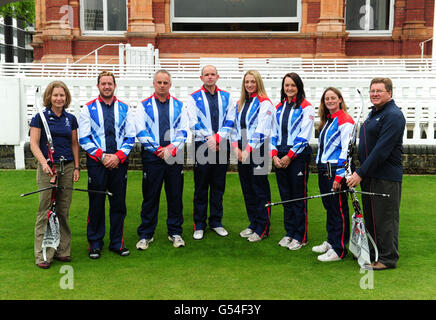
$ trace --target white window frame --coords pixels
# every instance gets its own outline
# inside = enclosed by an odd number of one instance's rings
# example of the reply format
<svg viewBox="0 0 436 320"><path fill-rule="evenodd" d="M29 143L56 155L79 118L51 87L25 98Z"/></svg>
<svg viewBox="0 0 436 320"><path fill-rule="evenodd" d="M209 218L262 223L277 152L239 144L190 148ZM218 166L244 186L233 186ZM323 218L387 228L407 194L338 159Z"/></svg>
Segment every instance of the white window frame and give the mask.
<svg viewBox="0 0 436 320"><path fill-rule="evenodd" d="M370 15L368 14L365 15L365 30L346 30L347 33L348 31L350 36L391 36L392 34L393 27L394 23L394 8L395 0L390 0L390 4L389 25L389 29L387 30L369 30L370 22ZM366 8L365 12L371 12L370 4L370 0L366 0ZM345 25L346 23L346 10L344 10L345 12ZM351 0L347 0L348 3Z"/></svg>
<svg viewBox="0 0 436 320"><path fill-rule="evenodd" d="M301 24L302 8L301 4L302 0L297 0L297 17L233 17L229 18L223 17L209 18L187 17L180 18L174 16L175 8L174 9L175 1L171 0L170 3L170 20L171 32L178 33L223 33L223 31L173 31L173 23L298 23L298 31L269 31L266 33L296 33L300 32ZM224 31L227 33L265 33L265 31Z"/></svg>
<svg viewBox="0 0 436 320"><path fill-rule="evenodd" d="M122 31L108 31L107 10L107 0L103 0L103 30L85 30L85 19L84 15L85 3L86 0L80 0L80 26L82 35L103 36L108 36L106 35L115 36L124 36L125 32L127 31L128 25L128 0L125 0L126 4L126 30Z"/></svg>

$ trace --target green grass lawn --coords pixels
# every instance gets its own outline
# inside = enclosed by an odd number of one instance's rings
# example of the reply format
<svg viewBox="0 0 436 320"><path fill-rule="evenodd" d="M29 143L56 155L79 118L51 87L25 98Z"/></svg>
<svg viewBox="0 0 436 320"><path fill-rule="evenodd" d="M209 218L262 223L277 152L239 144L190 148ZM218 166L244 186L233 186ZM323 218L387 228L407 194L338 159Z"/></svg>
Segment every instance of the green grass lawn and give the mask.
<svg viewBox="0 0 436 320"><path fill-rule="evenodd" d="M210 230L206 231L204 239L198 242L192 238L193 174L189 171L185 172L183 236L187 247L177 249L168 241L166 226L166 199L163 191L158 225L154 236L155 240L147 251L136 251L135 246L138 239L136 229L140 222L141 192L141 171L130 171L128 175L127 213L124 240L131 253L127 258L120 257L107 249L109 225L107 221L106 245L100 260L89 260L86 233L88 202L87 193L75 192L70 212L70 224L72 231L72 263L65 264L55 261L49 270L38 269L34 264L33 249L33 235L38 196L32 195L21 199L20 194L36 189L35 171L11 171L1 170L0 178L0 299L123 299L174 300L270 300L335 299L436 299L436 275L434 271L436 234L435 205L434 192L436 185L436 176L404 176L400 221L400 259L396 269L376 272L361 271L356 261L349 255L341 262L322 263L317 261L317 255L310 248L321 243L326 239L325 214L320 198L309 201L308 235L309 245L296 252L277 246L278 242L284 235L282 206L272 207L271 236L258 243L250 243L238 235L248 225L238 175L234 173L228 173L224 205L223 224L231 234L223 239ZM73 283L73 289L62 289L66 274L60 272L63 265L71 266ZM309 195L319 194L316 175L311 175L309 182ZM274 175L270 175L273 202L280 200ZM75 187L86 188L87 172L82 171L82 177Z"/></svg>

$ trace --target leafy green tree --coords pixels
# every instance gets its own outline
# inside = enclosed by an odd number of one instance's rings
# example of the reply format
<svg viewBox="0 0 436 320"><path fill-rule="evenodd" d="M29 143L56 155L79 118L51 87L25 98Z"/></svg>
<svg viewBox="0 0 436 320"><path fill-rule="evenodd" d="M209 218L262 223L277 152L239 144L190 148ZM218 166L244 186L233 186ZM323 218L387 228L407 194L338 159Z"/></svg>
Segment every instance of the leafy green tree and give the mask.
<svg viewBox="0 0 436 320"><path fill-rule="evenodd" d="M23 1L18 1L10 3L0 7L0 16L4 17L9 16L18 19L22 19L26 25L32 25L35 21L35 0L21 0Z"/></svg>

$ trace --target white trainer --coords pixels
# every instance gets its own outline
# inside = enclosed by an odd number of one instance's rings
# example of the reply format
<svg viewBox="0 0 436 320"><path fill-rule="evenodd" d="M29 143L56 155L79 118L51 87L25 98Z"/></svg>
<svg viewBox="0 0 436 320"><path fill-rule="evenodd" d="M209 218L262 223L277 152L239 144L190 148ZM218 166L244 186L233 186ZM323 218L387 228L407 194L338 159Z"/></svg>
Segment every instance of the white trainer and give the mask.
<svg viewBox="0 0 436 320"><path fill-rule="evenodd" d="M321 253L325 253L333 247L326 241L324 241L321 245L317 246L314 246L312 249L313 252Z"/></svg>
<svg viewBox="0 0 436 320"><path fill-rule="evenodd" d="M300 242L295 239L294 239L289 243L288 248L290 250L298 250L304 246L307 245L307 242L303 242L303 243Z"/></svg>
<svg viewBox="0 0 436 320"><path fill-rule="evenodd" d="M204 230L195 230L193 234L193 238L196 240L200 240L203 239L204 234Z"/></svg>
<svg viewBox="0 0 436 320"><path fill-rule="evenodd" d="M148 249L150 243L154 241L154 240L153 236L151 239L141 239L137 242L136 247L139 250L144 250Z"/></svg>
<svg viewBox="0 0 436 320"><path fill-rule="evenodd" d="M257 242L262 240L262 238L256 233L254 232L246 239L250 242Z"/></svg>
<svg viewBox="0 0 436 320"><path fill-rule="evenodd" d="M184 241L180 235L172 235L174 236L169 236L168 239L172 242L174 247L179 248L179 247L183 247L185 246L185 242Z"/></svg>
<svg viewBox="0 0 436 320"><path fill-rule="evenodd" d="M213 232L214 231L220 236L224 237L228 235L228 233L226 229L222 227L215 227L217 228L212 228Z"/></svg>
<svg viewBox="0 0 436 320"><path fill-rule="evenodd" d="M333 249L329 249L327 252L317 257L318 260L323 262L336 261L341 260L341 259Z"/></svg>
<svg viewBox="0 0 436 320"><path fill-rule="evenodd" d="M286 236L282 238L278 244L279 246L284 247L288 247L288 246L293 239L290 237Z"/></svg>
<svg viewBox="0 0 436 320"><path fill-rule="evenodd" d="M252 234L255 232L251 229L249 228L247 228L245 229L240 232L240 236L246 238L247 238Z"/></svg>

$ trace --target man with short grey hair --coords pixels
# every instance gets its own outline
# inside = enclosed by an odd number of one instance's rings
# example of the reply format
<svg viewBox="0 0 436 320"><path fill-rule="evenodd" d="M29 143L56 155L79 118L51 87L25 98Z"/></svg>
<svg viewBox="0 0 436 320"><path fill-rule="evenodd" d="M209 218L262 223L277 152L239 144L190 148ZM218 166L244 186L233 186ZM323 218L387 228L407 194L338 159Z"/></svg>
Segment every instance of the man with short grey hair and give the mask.
<svg viewBox="0 0 436 320"><path fill-rule="evenodd" d="M136 135L142 146L141 152L143 168L142 190L143 196L141 215L141 223L137 230L139 239L136 246L138 250L145 250L153 240L153 236L157 225L161 189L164 182L167 201L167 222L168 238L176 248L186 246L182 236L183 212L182 196L184 179L183 174L183 149L187 136L188 115L183 103L169 94L172 83L170 74L165 70L160 70L155 74L153 82L154 94L139 103L135 117Z"/></svg>

